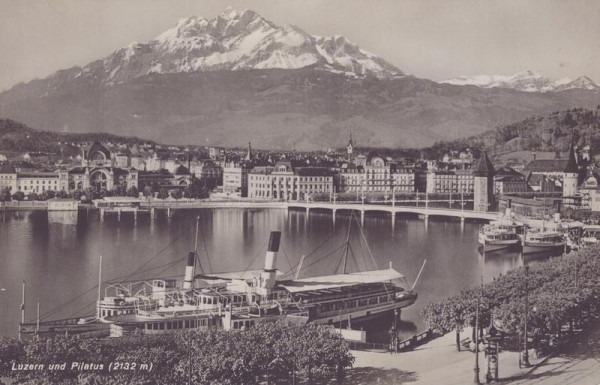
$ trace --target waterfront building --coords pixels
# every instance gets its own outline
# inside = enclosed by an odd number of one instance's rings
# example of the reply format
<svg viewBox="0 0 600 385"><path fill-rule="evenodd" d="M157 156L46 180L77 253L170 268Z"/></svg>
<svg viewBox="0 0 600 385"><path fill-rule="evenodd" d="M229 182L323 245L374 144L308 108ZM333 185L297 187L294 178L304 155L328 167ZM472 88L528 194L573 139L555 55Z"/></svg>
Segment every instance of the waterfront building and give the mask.
<svg viewBox="0 0 600 385"><path fill-rule="evenodd" d="M285 161L278 162L273 166L267 166L255 167L248 173L248 197L260 199L289 200L297 200L310 199L313 195L320 194L331 194L333 191L333 173L328 168L313 167L293 168L290 162Z"/></svg>
<svg viewBox="0 0 600 385"><path fill-rule="evenodd" d="M473 193L474 187L474 178L471 170L460 169L456 170L435 170L429 171L426 175L426 192L431 193L452 193L461 194L459 193L468 194Z"/></svg>
<svg viewBox="0 0 600 385"><path fill-rule="evenodd" d="M19 190L26 194L32 193L41 193L48 190L55 191L65 190L66 186L61 180L59 172L43 172L31 171L17 172L15 168L11 165L7 164L0 166L0 190L8 188L12 195Z"/></svg>
<svg viewBox="0 0 600 385"><path fill-rule="evenodd" d="M600 175L592 171L588 171L588 173L581 184L578 189L578 193L581 198L581 208L586 209L592 209L592 205L595 209L598 204L593 205L593 201L597 197L595 193L598 191L599 185Z"/></svg>
<svg viewBox="0 0 600 385"><path fill-rule="evenodd" d="M141 193L147 187L151 187L154 192L158 192L161 189L171 190L174 189L182 189L188 186L192 183L193 177L188 168L180 164L173 174L164 169L160 171L140 171L138 177L138 182L139 186L138 189Z"/></svg>
<svg viewBox="0 0 600 385"><path fill-rule="evenodd" d="M16 191L21 191L26 194L32 193L41 193L48 190L56 192L64 188L59 183L59 174L56 172L26 172L17 174L17 187Z"/></svg>
<svg viewBox="0 0 600 385"><path fill-rule="evenodd" d="M412 170L398 167L397 164L378 156L367 157L360 165L351 163L346 163L339 169L338 182L338 192L360 192L362 193L394 191L399 192L415 192L415 172Z"/></svg>
<svg viewBox="0 0 600 385"><path fill-rule="evenodd" d="M506 166L496 170L494 177L494 194L496 195L520 193L524 193L530 191L526 176L515 170L511 167Z"/></svg>
<svg viewBox="0 0 600 385"><path fill-rule="evenodd" d="M555 157L551 159L539 159L538 155L534 153L533 160L526 165L524 169L524 173L531 176L538 175L543 175L549 180L554 181L556 186L562 187L562 193L564 197L572 197L577 195L579 167L575 154L575 150L572 145L567 158L563 157L559 152L555 152Z"/></svg>
<svg viewBox="0 0 600 385"><path fill-rule="evenodd" d="M229 195L236 195L240 197L248 197L248 175L253 165L248 161L243 162L228 162L223 169L223 192Z"/></svg>
<svg viewBox="0 0 600 385"><path fill-rule="evenodd" d="M196 178L205 181L207 185L211 189L219 185L222 185L223 179L223 168L210 159L203 159L190 162L190 171L192 175Z"/></svg>
<svg viewBox="0 0 600 385"><path fill-rule="evenodd" d="M2 164L0 167L0 192L7 188L13 193L17 191L17 172L14 166L7 164Z"/></svg>
<svg viewBox="0 0 600 385"><path fill-rule="evenodd" d="M534 192L553 193L557 193L562 191L562 181L556 176L548 176L541 174L534 174L529 172L526 178L529 188Z"/></svg>

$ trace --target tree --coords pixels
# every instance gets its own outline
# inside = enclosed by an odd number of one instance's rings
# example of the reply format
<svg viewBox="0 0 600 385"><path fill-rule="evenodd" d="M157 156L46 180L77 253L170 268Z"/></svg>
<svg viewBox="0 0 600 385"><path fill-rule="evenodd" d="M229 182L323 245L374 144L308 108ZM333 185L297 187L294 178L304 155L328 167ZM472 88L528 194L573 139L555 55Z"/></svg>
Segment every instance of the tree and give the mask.
<svg viewBox="0 0 600 385"><path fill-rule="evenodd" d="M165 188L161 188L158 193L157 198L163 200L169 197L169 193Z"/></svg>
<svg viewBox="0 0 600 385"><path fill-rule="evenodd" d="M62 199L68 198L69 196L69 194L64 190L60 190L56 193L56 197Z"/></svg>
<svg viewBox="0 0 600 385"><path fill-rule="evenodd" d="M150 186L146 186L144 189L144 196L149 199L150 197L151 199L154 195L154 192L152 187Z"/></svg>
<svg viewBox="0 0 600 385"><path fill-rule="evenodd" d="M0 192L0 201L10 201L11 199L11 192L10 194L11 188L9 187L4 187Z"/></svg>
<svg viewBox="0 0 600 385"><path fill-rule="evenodd" d="M177 200L182 198L183 197L183 193L182 193L181 189L174 189L170 191L171 196L175 199Z"/></svg>
<svg viewBox="0 0 600 385"><path fill-rule="evenodd" d="M40 195L40 199L45 201L51 199L55 197L55 192L52 190L51 190L47 189L49 190L44 190Z"/></svg>
<svg viewBox="0 0 600 385"><path fill-rule="evenodd" d="M111 192L111 195L114 196L126 196L127 190L123 185L116 185Z"/></svg>
<svg viewBox="0 0 600 385"><path fill-rule="evenodd" d="M19 190L12 195L12 199L18 201L23 201L25 198L25 193Z"/></svg>
<svg viewBox="0 0 600 385"><path fill-rule="evenodd" d="M129 188L126 193L127 196L136 198L139 196L139 192L137 188L138 187L133 186Z"/></svg>
<svg viewBox="0 0 600 385"><path fill-rule="evenodd" d="M27 199L30 201L34 201L39 200L39 198L38 194L34 192L30 192L27 196Z"/></svg>
<svg viewBox="0 0 600 385"><path fill-rule="evenodd" d="M85 193L81 190L75 190L71 192L71 197L76 200L77 200L81 199L84 194Z"/></svg>

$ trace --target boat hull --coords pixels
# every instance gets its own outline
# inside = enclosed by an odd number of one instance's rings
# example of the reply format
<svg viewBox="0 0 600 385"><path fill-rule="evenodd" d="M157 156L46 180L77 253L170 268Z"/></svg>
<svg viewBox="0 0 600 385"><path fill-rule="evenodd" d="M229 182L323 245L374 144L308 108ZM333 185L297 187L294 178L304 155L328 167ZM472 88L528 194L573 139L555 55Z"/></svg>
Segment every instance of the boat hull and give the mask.
<svg viewBox="0 0 600 385"><path fill-rule="evenodd" d="M417 299L417 294L412 294L393 302L387 303L380 306L372 306L350 311L343 311L337 314L321 315L316 315L315 317L311 317L310 323L331 325L346 322L350 319L354 322L361 322L377 318L395 310L399 310L403 308L412 305Z"/></svg>
<svg viewBox="0 0 600 385"><path fill-rule="evenodd" d="M482 244L481 241L482 247L484 252L489 252L501 250L514 248L518 247L519 243L519 240L513 240L509 242L508 241L498 242L487 242Z"/></svg>
<svg viewBox="0 0 600 385"><path fill-rule="evenodd" d="M564 249L565 245L564 243L559 244L553 243L534 243L525 241L523 247L523 254L535 253L548 252L553 252L560 251Z"/></svg>

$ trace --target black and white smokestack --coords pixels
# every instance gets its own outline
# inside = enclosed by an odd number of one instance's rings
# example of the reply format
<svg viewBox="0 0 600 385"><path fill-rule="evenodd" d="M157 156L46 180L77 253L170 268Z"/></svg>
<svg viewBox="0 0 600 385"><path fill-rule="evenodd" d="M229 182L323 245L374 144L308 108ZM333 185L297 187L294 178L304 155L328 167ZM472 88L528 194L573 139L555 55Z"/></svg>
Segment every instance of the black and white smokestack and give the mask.
<svg viewBox="0 0 600 385"><path fill-rule="evenodd" d="M271 231L268 248L266 255L264 269L266 271L276 271L277 254L279 250L280 241L281 237L281 231Z"/></svg>
<svg viewBox="0 0 600 385"><path fill-rule="evenodd" d="M194 278L195 253L196 252L189 252L187 259L183 288L186 289L191 289Z"/></svg>

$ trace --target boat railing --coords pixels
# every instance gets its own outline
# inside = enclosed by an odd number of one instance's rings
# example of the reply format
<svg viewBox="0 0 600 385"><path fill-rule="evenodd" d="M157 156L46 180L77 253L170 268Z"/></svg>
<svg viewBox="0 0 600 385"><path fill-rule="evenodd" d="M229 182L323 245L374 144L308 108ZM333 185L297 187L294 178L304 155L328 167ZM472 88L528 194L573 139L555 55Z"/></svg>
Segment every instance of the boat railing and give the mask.
<svg viewBox="0 0 600 385"><path fill-rule="evenodd" d="M404 288L391 285L383 284L376 287L371 286L371 287L360 286L352 289L342 291L338 293L332 293L330 294L322 293L312 299L311 297L303 298L303 293L297 293L296 296L300 297L296 300L302 305L344 299L359 299L376 295L388 295L393 296L394 294L405 290Z"/></svg>

